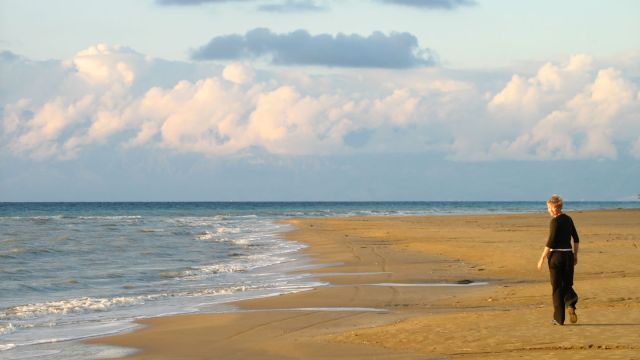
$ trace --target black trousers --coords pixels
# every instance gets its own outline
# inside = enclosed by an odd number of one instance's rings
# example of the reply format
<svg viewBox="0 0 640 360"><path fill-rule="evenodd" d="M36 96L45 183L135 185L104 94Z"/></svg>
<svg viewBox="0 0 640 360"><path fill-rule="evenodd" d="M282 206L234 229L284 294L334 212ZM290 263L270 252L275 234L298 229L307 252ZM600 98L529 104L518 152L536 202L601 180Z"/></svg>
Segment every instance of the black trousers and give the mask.
<svg viewBox="0 0 640 360"><path fill-rule="evenodd" d="M572 251L551 251L548 257L548 262L550 273L550 279L552 287L552 293L554 309L554 318L559 324L564 324L565 318L565 307L571 307L575 308L578 300L578 296L573 288L574 262L574 256Z"/></svg>

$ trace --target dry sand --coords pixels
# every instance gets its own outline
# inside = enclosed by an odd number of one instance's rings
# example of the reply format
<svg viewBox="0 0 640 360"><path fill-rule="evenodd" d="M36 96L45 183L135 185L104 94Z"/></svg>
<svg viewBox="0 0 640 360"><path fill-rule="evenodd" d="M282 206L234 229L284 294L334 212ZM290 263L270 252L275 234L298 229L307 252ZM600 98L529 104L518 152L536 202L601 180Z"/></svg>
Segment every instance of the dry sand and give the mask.
<svg viewBox="0 0 640 360"><path fill-rule="evenodd" d="M318 263L333 265L307 271L332 284L309 291L235 303L242 311L233 313L184 315L143 320L146 327L136 332L98 339L90 342L131 347L143 350L127 358L134 359L508 359L520 358L551 359L640 359L640 210L570 212L581 236L580 258L576 269L575 288L580 296L577 325L551 326L552 311L548 270L537 271L536 264L546 240L550 217L546 214L377 218L343 218L290 220L297 228L286 237L311 245L305 250ZM376 285L380 283L409 284L454 283L462 280L487 281L487 285L449 287ZM363 309L326 309L327 308L377 308L368 312Z"/></svg>

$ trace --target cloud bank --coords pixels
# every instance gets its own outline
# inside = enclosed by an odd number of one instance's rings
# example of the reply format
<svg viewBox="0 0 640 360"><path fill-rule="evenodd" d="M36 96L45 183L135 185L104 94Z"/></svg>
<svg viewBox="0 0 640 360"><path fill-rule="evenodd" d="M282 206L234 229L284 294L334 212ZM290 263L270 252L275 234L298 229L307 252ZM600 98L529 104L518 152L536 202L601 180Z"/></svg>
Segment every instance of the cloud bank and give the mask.
<svg viewBox="0 0 640 360"><path fill-rule="evenodd" d="M257 9L261 11L278 13L301 12L310 12L325 11L329 9L326 5L318 4L317 2L309 0L289 0L279 3L271 3L259 5Z"/></svg>
<svg viewBox="0 0 640 360"><path fill-rule="evenodd" d="M472 0L377 0L384 3L400 5L414 7L418 8L433 9L442 9L451 10L459 7L466 6L471 6L476 4L476 2Z"/></svg>
<svg viewBox="0 0 640 360"><path fill-rule="evenodd" d="M244 2L251 2L255 0L156 0L157 3L161 5L199 5L208 3L217 4L223 3Z"/></svg>
<svg viewBox="0 0 640 360"><path fill-rule="evenodd" d="M389 4L426 9L438 9L451 10L465 6L472 6L477 3L472 0L376 0L376 1ZM326 10L327 6L318 4L315 0L287 0L280 3L267 2L258 6L258 10L276 12L292 12L319 11ZM159 5L178 5L189 6L207 4L211 4L251 2L256 2L256 0L155 0Z"/></svg>
<svg viewBox="0 0 640 360"><path fill-rule="evenodd" d="M350 35L340 34L333 36L329 34L313 35L304 30L298 30L290 33L276 34L265 28L257 28L242 35L233 34L215 37L207 44L193 51L192 56L193 60L227 60L250 59L266 57L274 64L281 65L315 65L339 67L374 68L408 68L435 64L435 58L432 50L419 48L416 37L408 33L393 33L386 35L380 32L375 32L366 37L355 34Z"/></svg>
<svg viewBox="0 0 640 360"><path fill-rule="evenodd" d="M259 69L246 62L235 62L220 68L208 67L209 73L200 72L198 63L172 63L153 58L124 47L97 45L79 52L73 58L56 62L34 62L19 56L0 57L3 84L24 84L7 92L0 93L0 151L20 157L65 160L81 157L90 150L154 151L197 154L216 157L243 156L257 151L276 155L328 155L396 153L441 154L448 158L463 161L533 160L640 158L640 95L636 77L625 75L625 68L598 64L588 55L577 55L562 63L550 63L506 78L500 73L475 77L438 68L392 69L356 69L315 74L300 68ZM48 86L42 87L42 74L47 74ZM472 79L489 78L486 82Z"/></svg>

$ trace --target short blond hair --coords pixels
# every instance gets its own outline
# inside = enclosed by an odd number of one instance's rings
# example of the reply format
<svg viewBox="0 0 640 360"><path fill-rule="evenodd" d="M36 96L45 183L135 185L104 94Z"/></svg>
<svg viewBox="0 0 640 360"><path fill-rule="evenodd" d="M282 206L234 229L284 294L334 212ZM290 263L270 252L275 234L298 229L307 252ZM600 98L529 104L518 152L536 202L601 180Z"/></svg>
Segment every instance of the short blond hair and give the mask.
<svg viewBox="0 0 640 360"><path fill-rule="evenodd" d="M558 210L561 210L563 206L563 200L559 195L555 194L554 193L547 201L547 205L552 207Z"/></svg>

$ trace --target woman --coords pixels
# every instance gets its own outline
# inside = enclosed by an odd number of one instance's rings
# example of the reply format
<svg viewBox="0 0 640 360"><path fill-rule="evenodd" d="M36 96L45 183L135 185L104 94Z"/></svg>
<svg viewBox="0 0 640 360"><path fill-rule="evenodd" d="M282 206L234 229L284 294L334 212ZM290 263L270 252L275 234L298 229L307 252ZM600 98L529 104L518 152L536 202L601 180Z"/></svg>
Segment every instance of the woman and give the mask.
<svg viewBox="0 0 640 360"><path fill-rule="evenodd" d="M563 325L565 320L565 306L567 307L571 323L577 323L577 315L575 309L578 300L578 296L573 289L573 281L574 267L578 261L579 238L572 219L567 215L562 212L563 200L557 195L553 195L547 202L548 213L553 217L550 223L550 231L548 240L537 265L538 269L542 269L544 258L548 259L548 263L552 288L553 303L554 307L554 319L553 323L556 325ZM573 238L573 250L571 244L571 238Z"/></svg>

